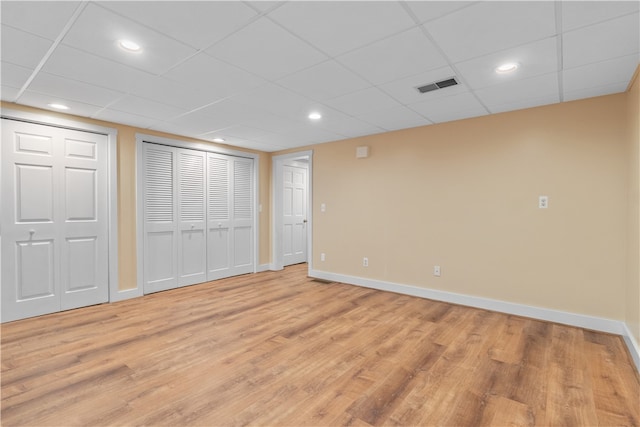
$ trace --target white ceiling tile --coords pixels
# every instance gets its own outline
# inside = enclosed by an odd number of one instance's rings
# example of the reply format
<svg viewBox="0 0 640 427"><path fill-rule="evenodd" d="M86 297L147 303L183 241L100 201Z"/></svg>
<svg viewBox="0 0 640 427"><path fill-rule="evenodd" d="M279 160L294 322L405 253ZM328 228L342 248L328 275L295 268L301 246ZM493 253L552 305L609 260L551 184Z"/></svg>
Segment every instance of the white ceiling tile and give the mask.
<svg viewBox="0 0 640 427"><path fill-rule="evenodd" d="M40 72L34 79L29 86L29 90L49 95L61 97L100 106L105 106L115 101L123 96L123 93L78 81L69 79L46 73Z"/></svg>
<svg viewBox="0 0 640 427"><path fill-rule="evenodd" d="M540 98L547 100L554 99L559 103L559 96L558 77L556 72L547 74L526 79L507 82L475 91L476 96L493 112L498 106L502 106L517 102Z"/></svg>
<svg viewBox="0 0 640 427"><path fill-rule="evenodd" d="M253 107L246 106L236 102L232 99L226 99L205 107L198 110L197 113L211 118L213 123L219 123L215 129L219 129L223 127L227 127L239 124L253 119L259 117L263 114L263 110Z"/></svg>
<svg viewBox="0 0 640 427"><path fill-rule="evenodd" d="M154 118L158 120L167 120L188 112L182 109L131 95L127 95L112 103L108 108L110 109L138 115L145 117Z"/></svg>
<svg viewBox="0 0 640 427"><path fill-rule="evenodd" d="M185 129L189 132L189 135L194 134L196 135L221 130L236 123L224 123L219 120L215 120L205 115L196 112L192 112L166 121L164 125L156 124L151 129L164 127L164 129L170 128L178 130Z"/></svg>
<svg viewBox="0 0 640 427"><path fill-rule="evenodd" d="M455 66L465 81L472 89L476 89L494 85L558 71L557 38L552 37L510 49L476 58L456 64ZM519 62L519 67L515 72L506 74L499 74L495 72L495 67L508 62Z"/></svg>
<svg viewBox="0 0 640 427"><path fill-rule="evenodd" d="M264 17L253 23L206 50L209 54L269 80L274 80L322 61L327 57Z"/></svg>
<svg viewBox="0 0 640 427"><path fill-rule="evenodd" d="M404 106L394 107L395 108L374 111L358 116L358 118L388 131L427 125L431 124L431 122L407 107Z"/></svg>
<svg viewBox="0 0 640 427"><path fill-rule="evenodd" d="M415 23L398 2L377 1L369 2L348 1L340 2L307 1L303 2L294 1L287 3L273 12L268 16L331 56L336 56L348 51L412 27Z"/></svg>
<svg viewBox="0 0 640 427"><path fill-rule="evenodd" d="M219 1L110 1L99 3L104 7L112 10L123 16L141 23L159 32L182 42L197 49L203 49L240 28L257 15L255 11L241 2Z"/></svg>
<svg viewBox="0 0 640 427"><path fill-rule="evenodd" d="M16 98L20 90L20 88L3 85L1 86L0 87L0 98L4 101L13 102Z"/></svg>
<svg viewBox="0 0 640 427"><path fill-rule="evenodd" d="M60 110L53 109L47 105L53 103L61 103L71 108L64 113L82 116L89 117L98 112L102 108L99 106L93 105L71 100L64 98L29 91L25 91L16 102L20 104L46 109L58 112L60 112Z"/></svg>
<svg viewBox="0 0 640 427"><path fill-rule="evenodd" d="M14 64L3 61L0 64L0 74L1 84L4 86L8 86L16 88L21 88L30 76L32 74L32 70L28 68L19 66Z"/></svg>
<svg viewBox="0 0 640 427"><path fill-rule="evenodd" d="M368 82L359 77L335 61L331 60L291 75L279 80L278 84L298 93L320 101L333 98L371 86Z"/></svg>
<svg viewBox="0 0 640 427"><path fill-rule="evenodd" d="M199 132L197 128L188 125L176 124L171 122L161 121L156 121L148 126L149 129L157 131L181 136L192 137L198 137Z"/></svg>
<svg viewBox="0 0 640 427"><path fill-rule="evenodd" d="M172 105L187 110L192 110L208 104L219 98L213 97L209 92L200 90L196 87L186 84L179 83L163 77L157 76L151 77L141 82L132 89L131 93L140 97L156 101L168 105Z"/></svg>
<svg viewBox="0 0 640 427"><path fill-rule="evenodd" d="M2 24L0 37L1 41L0 49L3 61L30 68L35 68L43 58L53 43L49 40L27 33Z"/></svg>
<svg viewBox="0 0 640 427"><path fill-rule="evenodd" d="M1 10L0 17L2 24L7 24L33 34L52 40L56 39L80 4L81 3L77 1L0 1L0 8Z"/></svg>
<svg viewBox="0 0 640 427"><path fill-rule="evenodd" d="M553 94L549 94L544 96L537 96L533 98L518 100L513 100L509 103L495 106L490 109L491 113L499 113L518 110L552 104L559 102L559 97L557 93Z"/></svg>
<svg viewBox="0 0 640 427"><path fill-rule="evenodd" d="M432 122L437 123L484 115L487 114L487 110L483 107L471 93L461 93L455 95L443 97L436 99L432 99L411 105L410 108L429 119Z"/></svg>
<svg viewBox="0 0 640 427"><path fill-rule="evenodd" d="M155 74L160 74L197 52L194 48L185 45L137 23L94 4L90 3L85 9L62 41L65 45L77 48L114 61ZM142 48L140 52L126 52L118 46L118 41L123 39L131 40L139 44Z"/></svg>
<svg viewBox="0 0 640 427"><path fill-rule="evenodd" d="M419 92L416 88L427 84L446 79L455 76L455 71L449 66L421 73L384 84L378 87L403 104L409 104L424 101L427 96L431 98L450 95L453 93L465 92L470 90L463 85L459 85L436 91L423 94Z"/></svg>
<svg viewBox="0 0 640 427"><path fill-rule="evenodd" d="M349 137L355 137L367 134L373 134L382 132L383 129L371 124L331 109L327 109L322 112L323 118L313 124L324 129L330 132Z"/></svg>
<svg viewBox="0 0 640 427"><path fill-rule="evenodd" d="M407 1L405 4L409 7L419 20L422 23L433 20L474 3L473 1Z"/></svg>
<svg viewBox="0 0 640 427"><path fill-rule="evenodd" d="M254 1L247 1L246 3L257 10L264 12L269 11L284 4L284 1L275 1L259 0Z"/></svg>
<svg viewBox="0 0 640 427"><path fill-rule="evenodd" d="M323 142L340 140L345 138L345 136L320 128L317 124L309 124L302 128L291 129L284 133L282 141L287 141L290 143L296 142L300 145L305 145Z"/></svg>
<svg viewBox="0 0 640 427"><path fill-rule="evenodd" d="M400 106L398 102L380 90L374 87L365 89L325 101L326 104L346 114L354 116L365 114L373 111Z"/></svg>
<svg viewBox="0 0 640 427"><path fill-rule="evenodd" d="M142 71L134 69L118 63L104 59L76 49L64 46L58 46L52 55L43 67L43 71L60 76L112 89L113 90L123 92L129 92L139 84L147 79L151 77L151 75Z"/></svg>
<svg viewBox="0 0 640 427"><path fill-rule="evenodd" d="M305 126L302 122L289 119L274 115L266 111L262 111L259 115L255 115L250 118L243 118L241 122L242 124L272 132L279 133L292 129L299 128Z"/></svg>
<svg viewBox="0 0 640 427"><path fill-rule="evenodd" d="M446 66L447 62L437 49L425 36L420 28L414 28L399 34L385 39L350 52L336 59L344 65L375 84L380 84L418 73L422 71Z"/></svg>
<svg viewBox="0 0 640 427"><path fill-rule="evenodd" d="M317 102L297 94L289 90L272 83L268 83L248 92L234 96L232 100L240 104L260 108L269 111L273 114L289 118L293 120L306 120L308 113L319 106Z"/></svg>
<svg viewBox="0 0 640 427"><path fill-rule="evenodd" d="M230 96L237 93L250 90L264 83L262 79L238 68L211 57L205 53L199 53L199 54L182 63L164 75L164 77L196 90L210 97L212 102L216 100Z"/></svg>
<svg viewBox="0 0 640 427"><path fill-rule="evenodd" d="M600 86L576 90L574 91L565 91L564 97L564 101L570 101L587 98L600 96L613 94L623 92L627 89L628 82L620 82L616 83Z"/></svg>
<svg viewBox="0 0 640 427"><path fill-rule="evenodd" d="M549 37L556 34L554 2L542 1L537 2L523 1L490 1L480 2L428 23L425 26L436 42L447 54L450 61L457 62Z"/></svg>
<svg viewBox="0 0 640 427"><path fill-rule="evenodd" d="M100 120L134 126L142 128L147 128L155 122L155 120L151 118L127 112L109 109L103 109L93 116L93 118Z"/></svg>
<svg viewBox="0 0 640 427"><path fill-rule="evenodd" d="M562 27L563 31L567 31L588 25L590 25L627 14L637 12L640 7L640 2L636 1L564 1L562 4Z"/></svg>
<svg viewBox="0 0 640 427"><path fill-rule="evenodd" d="M633 75L638 65L638 58L635 54L606 61L590 64L580 67L569 69L563 71L563 88L565 92L574 92L592 88L599 87L614 83L628 83Z"/></svg>
<svg viewBox="0 0 640 427"><path fill-rule="evenodd" d="M565 70L590 63L638 53L640 42L640 23L638 13L626 16L565 33L563 35L563 61Z"/></svg>
<svg viewBox="0 0 640 427"><path fill-rule="evenodd" d="M264 142L277 141L277 134L267 131L249 126L243 125L236 125L225 129L222 131L220 133L226 136L243 139L251 141Z"/></svg>

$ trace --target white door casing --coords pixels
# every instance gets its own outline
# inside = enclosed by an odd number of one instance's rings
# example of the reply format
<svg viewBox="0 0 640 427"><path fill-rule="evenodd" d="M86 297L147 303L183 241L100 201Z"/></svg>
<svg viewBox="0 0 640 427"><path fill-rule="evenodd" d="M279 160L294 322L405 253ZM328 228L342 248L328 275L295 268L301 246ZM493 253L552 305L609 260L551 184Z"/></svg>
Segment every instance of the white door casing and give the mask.
<svg viewBox="0 0 640 427"><path fill-rule="evenodd" d="M2 321L9 321L109 301L109 228L108 137L102 134L92 133L12 120L2 119L2 126L2 306Z"/></svg>
<svg viewBox="0 0 640 427"><path fill-rule="evenodd" d="M284 214L283 213L283 194L284 190L283 175L284 166L296 161L303 163L307 166L306 211L306 256L308 267L308 271L312 271L313 267L313 217L312 202L313 198L312 194L313 190L312 180L313 174L313 150L309 150L286 154L272 156L272 197L271 201L272 215L272 261L270 265L270 269L276 271L284 268L283 231Z"/></svg>
<svg viewBox="0 0 640 427"><path fill-rule="evenodd" d="M307 164L296 162L292 162L283 166L282 175L283 173L283 227L282 231L283 253L283 266L306 262L307 260Z"/></svg>

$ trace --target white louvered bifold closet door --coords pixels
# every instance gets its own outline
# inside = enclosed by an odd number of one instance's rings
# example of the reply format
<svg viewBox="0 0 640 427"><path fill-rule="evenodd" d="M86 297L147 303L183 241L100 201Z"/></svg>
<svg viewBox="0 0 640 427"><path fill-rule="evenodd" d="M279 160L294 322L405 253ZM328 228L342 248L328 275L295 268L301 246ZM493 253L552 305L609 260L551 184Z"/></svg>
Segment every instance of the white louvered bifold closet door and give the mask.
<svg viewBox="0 0 640 427"><path fill-rule="evenodd" d="M252 159L236 158L233 161L233 218L232 222L233 238L233 255L232 270L234 275L243 274L253 272L253 204L253 178L252 173L253 167L253 163Z"/></svg>
<svg viewBox="0 0 640 427"><path fill-rule="evenodd" d="M207 153L208 173L208 225L207 229L208 235L207 250L207 280L213 280L230 276L232 254L231 223L232 212L231 185L232 179L231 172L232 160L227 156Z"/></svg>
<svg viewBox="0 0 640 427"><path fill-rule="evenodd" d="M242 274L254 272L254 255L253 160L218 154L145 143L143 152L144 172L144 292L149 293Z"/></svg>
<svg viewBox="0 0 640 427"><path fill-rule="evenodd" d="M175 203L175 193L177 176L176 171L176 160L175 149L155 144L143 144L144 181L144 293L150 293L174 288L178 286L178 276L177 213L177 203Z"/></svg>
<svg viewBox="0 0 640 427"><path fill-rule="evenodd" d="M178 269L179 273L178 286L184 286L207 281L206 272L206 245L205 222L205 186L206 154L200 151L181 149L176 149L177 157L178 189L177 188L179 237L178 244Z"/></svg>

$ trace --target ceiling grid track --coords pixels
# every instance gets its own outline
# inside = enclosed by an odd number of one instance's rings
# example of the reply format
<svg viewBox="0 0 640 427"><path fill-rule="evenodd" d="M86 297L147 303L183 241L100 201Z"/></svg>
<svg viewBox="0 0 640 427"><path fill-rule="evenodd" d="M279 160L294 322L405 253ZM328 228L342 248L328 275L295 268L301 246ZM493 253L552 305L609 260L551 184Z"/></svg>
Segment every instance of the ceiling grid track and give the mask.
<svg viewBox="0 0 640 427"><path fill-rule="evenodd" d="M44 66L50 57L66 35L89 2L84 0L76 9L58 36L45 54L21 88L15 98L13 102L17 102L17 101L27 89L40 71Z"/></svg>
<svg viewBox="0 0 640 427"><path fill-rule="evenodd" d="M555 10L557 42L557 54L558 68L557 77L558 81L559 101L564 103L564 95L563 68L563 43L562 20L562 2L555 0Z"/></svg>

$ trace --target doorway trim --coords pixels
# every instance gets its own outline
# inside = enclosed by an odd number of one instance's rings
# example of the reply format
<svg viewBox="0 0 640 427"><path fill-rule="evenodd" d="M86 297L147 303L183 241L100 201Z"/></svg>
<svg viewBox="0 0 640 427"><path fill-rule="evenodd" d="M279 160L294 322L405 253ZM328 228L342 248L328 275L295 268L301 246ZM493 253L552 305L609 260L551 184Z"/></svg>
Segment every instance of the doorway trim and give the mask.
<svg viewBox="0 0 640 427"><path fill-rule="evenodd" d="M272 261L270 265L270 270L276 271L284 269L282 236L283 220L283 177L283 168L285 163L296 160L306 159L308 162L307 197L307 254L308 272L312 271L313 267L312 239L313 233L312 197L313 165L313 150L307 150L272 157L272 252Z"/></svg>
<svg viewBox="0 0 640 427"><path fill-rule="evenodd" d="M117 150L117 129L64 118L40 112L36 113L2 107L0 117L4 119L13 120L42 125L102 135L107 136L107 168L108 202L108 274L109 302L119 301L118 252L118 197ZM2 163L0 160L0 169Z"/></svg>

